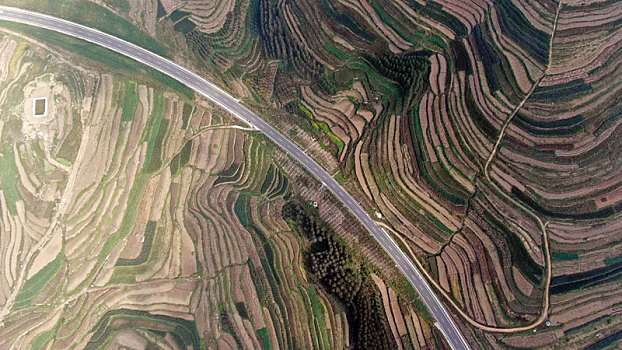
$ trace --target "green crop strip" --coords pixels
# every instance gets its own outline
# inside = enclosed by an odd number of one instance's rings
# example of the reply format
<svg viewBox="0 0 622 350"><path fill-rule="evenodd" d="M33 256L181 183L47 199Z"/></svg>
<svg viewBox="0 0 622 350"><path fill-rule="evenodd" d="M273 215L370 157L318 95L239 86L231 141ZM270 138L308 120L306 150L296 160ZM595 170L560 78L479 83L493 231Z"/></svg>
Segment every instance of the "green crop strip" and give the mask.
<svg viewBox="0 0 622 350"><path fill-rule="evenodd" d="M123 100L122 115L122 121L133 121L138 103L138 99L137 88L136 83L128 81L125 85L126 86L125 91L125 96Z"/></svg>
<svg viewBox="0 0 622 350"><path fill-rule="evenodd" d="M329 126L324 122L316 121L311 111L299 102L298 106L307 117L310 118L311 123L316 130L320 130L324 132L337 146L339 150L339 155L341 155L345 147L345 143L331 131Z"/></svg>
<svg viewBox="0 0 622 350"><path fill-rule="evenodd" d="M4 193L9 211L13 215L17 215L16 202L20 200L20 196L17 187L17 180L19 176L15 161L15 155L12 148L7 142L2 145L2 157L0 157L0 174L1 188Z"/></svg>
<svg viewBox="0 0 622 350"><path fill-rule="evenodd" d="M256 331L256 332L263 344L264 348L264 350L269 350L273 349L268 332L267 328L263 328Z"/></svg>
<svg viewBox="0 0 622 350"><path fill-rule="evenodd" d="M336 48L325 43L324 42L323 46L328 52L334 55L338 58L343 61L346 61L350 59L350 57L346 54L340 50Z"/></svg>
<svg viewBox="0 0 622 350"><path fill-rule="evenodd" d="M32 277L25 282L20 292L16 298L14 308L19 309L27 307L31 305L31 300L40 293L61 270L64 260L64 255L60 252L55 259L44 267Z"/></svg>

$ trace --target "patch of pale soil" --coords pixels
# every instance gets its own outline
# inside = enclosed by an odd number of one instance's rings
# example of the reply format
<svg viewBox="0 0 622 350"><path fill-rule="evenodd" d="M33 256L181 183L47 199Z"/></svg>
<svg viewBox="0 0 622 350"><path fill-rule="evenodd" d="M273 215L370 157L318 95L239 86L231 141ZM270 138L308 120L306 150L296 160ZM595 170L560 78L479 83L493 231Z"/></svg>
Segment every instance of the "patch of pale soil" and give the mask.
<svg viewBox="0 0 622 350"><path fill-rule="evenodd" d="M413 8L403 0L395 0L396 4L405 12L410 14L410 17L413 22L417 22L417 25L427 29L429 31L433 31L432 28L433 28L448 37L449 40L453 40L456 39L456 33L448 27L442 24L438 21L433 20L414 12Z"/></svg>
<svg viewBox="0 0 622 350"><path fill-rule="evenodd" d="M33 196L38 194L37 188L41 186L41 183L32 173L30 177L27 172L22 163L22 160L20 154L25 154L26 150L23 145L18 149L17 143L13 145L13 151L15 163L18 171L19 176L19 180L23 187Z"/></svg>
<svg viewBox="0 0 622 350"><path fill-rule="evenodd" d="M384 194L380 194L383 203L388 209L392 213L400 220L401 224L396 227L397 231L402 235L416 244L418 248L423 250L426 252L434 252L440 249L441 244L429 236L425 234L409 220L405 217L398 210Z"/></svg>
<svg viewBox="0 0 622 350"><path fill-rule="evenodd" d="M350 118L354 115L355 111L356 113L356 108L352 101L347 100L343 100L338 102L333 107L342 113L347 117Z"/></svg>
<svg viewBox="0 0 622 350"><path fill-rule="evenodd" d="M183 5L185 1L181 0L160 0L161 3L166 12L169 13L173 11L175 9Z"/></svg>
<svg viewBox="0 0 622 350"><path fill-rule="evenodd" d="M395 53L398 54L410 48L412 44L402 38L391 28L387 25L385 23L367 0L343 0L340 2L349 7L361 15L374 30L388 41L390 49Z"/></svg>
<svg viewBox="0 0 622 350"><path fill-rule="evenodd" d="M410 319L412 322L415 329L415 333L416 337L418 343L421 348L425 348L426 342L421 325L421 321L417 315L412 311L411 311L410 315Z"/></svg>
<svg viewBox="0 0 622 350"><path fill-rule="evenodd" d="M125 349L123 348L132 349L146 349L148 344L147 340L140 335L136 331L129 329L122 329L117 332L116 333L110 345L113 349Z"/></svg>
<svg viewBox="0 0 622 350"><path fill-rule="evenodd" d="M136 210L135 222L133 226L132 233L126 237L127 241L125 248L119 258L128 259L135 259L139 256L143 243L142 239L143 239L149 219L149 214L150 206L153 202L153 198L155 195L160 175L157 175L149 180L144 188L143 195Z"/></svg>
<svg viewBox="0 0 622 350"><path fill-rule="evenodd" d="M496 325L496 323L493 309L488 298L486 290L481 274L477 273L473 277L475 292L477 296L473 303L478 303L479 306L486 322L486 324L492 325Z"/></svg>
<svg viewBox="0 0 622 350"><path fill-rule="evenodd" d="M563 337L564 333L562 329L559 329L554 331L542 332L536 333L532 335L525 335L509 337L503 339L503 342L508 345L515 348L534 348L547 345Z"/></svg>
<svg viewBox="0 0 622 350"><path fill-rule="evenodd" d="M533 285L526 280L525 278L518 269L514 266L513 265L512 270L514 279L517 285L521 292L527 296L530 296L533 290Z"/></svg>
<svg viewBox="0 0 622 350"><path fill-rule="evenodd" d="M19 329L20 333L16 340L13 344L17 346L17 348L26 348L27 344L31 344L37 336L43 333L52 329L59 321L62 315L62 312L57 312L51 313L42 314L41 317L27 324L28 329L23 328Z"/></svg>
<svg viewBox="0 0 622 350"><path fill-rule="evenodd" d="M373 197L366 182L364 174L361 163L362 162L361 155L361 150L364 142L359 142L355 149L355 154L354 158L355 160L355 170L357 178L361 188L362 188L364 193L366 194L369 199L373 199Z"/></svg>
<svg viewBox="0 0 622 350"><path fill-rule="evenodd" d="M449 279L448 281L447 271L444 260L441 256L437 256L436 259L438 275L438 280L440 285L446 292L450 292Z"/></svg>
<svg viewBox="0 0 622 350"><path fill-rule="evenodd" d="M619 295L619 288L611 288L607 291L601 288L601 293L595 293L591 295L582 295L573 303L564 305L564 309L558 308L555 313L552 313L551 322L555 325L564 324L566 328L572 328L580 325L586 322L585 318L589 318L600 313L608 315L612 314L616 305L619 305L622 300L622 296Z"/></svg>
<svg viewBox="0 0 622 350"><path fill-rule="evenodd" d="M392 314L392 307L388 291L384 281L379 277L375 274L371 274L371 276L381 293L383 303L386 316L388 321L395 340L397 345L399 349L403 349L403 346L401 342L400 335L397 328L396 324L396 320Z"/></svg>
<svg viewBox="0 0 622 350"><path fill-rule="evenodd" d="M229 15L234 9L236 5L236 1L230 0L213 1L193 0L188 0L182 9L193 14L190 17L192 21L196 23L198 27L202 32L210 34L215 33L221 30L229 17Z"/></svg>
<svg viewBox="0 0 622 350"><path fill-rule="evenodd" d="M420 317L419 316L420 322L420 323L424 338L426 339L426 342L431 339L433 338L433 334L430 325L426 322Z"/></svg>
<svg viewBox="0 0 622 350"><path fill-rule="evenodd" d="M171 174L170 169L171 168L167 167L160 173L158 186L152 200L152 205L149 220L152 221L158 221L162 217L163 213L164 206L167 200L171 183Z"/></svg>
<svg viewBox="0 0 622 350"><path fill-rule="evenodd" d="M93 285L97 287L101 287L107 284L114 272L114 268L121 252L124 248L123 244L117 244L106 258L102 266L100 271L94 280Z"/></svg>
<svg viewBox="0 0 622 350"><path fill-rule="evenodd" d="M130 7L129 15L128 15L130 19L136 22L140 25L154 38L156 34L157 10L157 0L135 0L129 1ZM167 0L163 0L162 3L163 3Z"/></svg>
<svg viewBox="0 0 622 350"><path fill-rule="evenodd" d="M237 338L242 342L242 346L247 349L256 349L260 347L256 344L254 340L248 334L253 334L252 330L252 326L249 321L242 320L240 316L236 313L231 315L231 319L233 319L235 326L238 330L239 337Z"/></svg>
<svg viewBox="0 0 622 350"><path fill-rule="evenodd" d="M93 270L98 262L97 258L93 258L93 259L80 262L81 263L74 263L73 266L74 268L78 265L76 270L70 272L67 276L67 290L68 292L72 291L82 283L86 278Z"/></svg>
<svg viewBox="0 0 622 350"><path fill-rule="evenodd" d="M268 332L272 345L275 350L280 350L279 342L277 337L269 310L265 307L262 308L262 309L266 323Z"/></svg>
<svg viewBox="0 0 622 350"><path fill-rule="evenodd" d="M7 36L5 36L0 43L0 81L6 81L10 72L9 70L9 66L14 54L17 44L14 40L11 39Z"/></svg>
<svg viewBox="0 0 622 350"><path fill-rule="evenodd" d="M65 110L63 102L57 109L56 100L62 100L64 96L64 87L61 83L56 81L55 77L51 72L38 77L24 86L23 90L24 98L22 125L22 133L25 140L35 140L38 138L43 141L45 149L51 149L55 138L63 136L58 134L59 130L57 117L63 120ZM46 113L42 116L34 116L33 111L33 99L38 98L46 98Z"/></svg>
<svg viewBox="0 0 622 350"><path fill-rule="evenodd" d="M186 226L181 226L181 240L182 248L180 249L181 259L181 276L190 276L197 273L196 257L195 256L196 253L194 244L185 227ZM183 219L183 216L178 217ZM184 196L183 198L188 198ZM181 206L179 206L181 211Z"/></svg>
<svg viewBox="0 0 622 350"><path fill-rule="evenodd" d="M242 79L235 79L231 81L231 83L235 92L234 96L238 96L241 100L246 98L250 99L252 98L252 94L250 93L249 88L240 80Z"/></svg>
<svg viewBox="0 0 622 350"><path fill-rule="evenodd" d="M24 232L32 239L36 242L44 235L46 230L39 227L35 225L31 225L31 224L26 218L28 212L26 210L25 205L23 200L19 200L21 201L16 202L16 206L19 220L21 222Z"/></svg>
<svg viewBox="0 0 622 350"><path fill-rule="evenodd" d="M333 37L333 41L341 45L345 48L349 50L355 50L355 49L350 43L340 36L336 35Z"/></svg>
<svg viewBox="0 0 622 350"><path fill-rule="evenodd" d="M246 298L246 304L248 308L249 313L252 318L255 330L260 329L266 327L266 324L262 314L262 309L255 289L254 284L250 275L249 267L246 264L242 273L242 287L244 291Z"/></svg>
<svg viewBox="0 0 622 350"><path fill-rule="evenodd" d="M27 279L29 279L38 272L49 263L53 261L60 252L62 247L62 230L56 229L52 235L52 237L47 245L43 247L28 270Z"/></svg>
<svg viewBox="0 0 622 350"><path fill-rule="evenodd" d="M390 298L392 310L396 324L398 332L401 337L406 335L408 332L404 320L404 318L401 312L397 296L394 290L388 287L389 298Z"/></svg>
<svg viewBox="0 0 622 350"><path fill-rule="evenodd" d="M168 225L172 225L173 227L168 229L172 230L172 243L170 251L168 253L168 258L169 262L168 269L168 273L166 277L173 279L180 275L181 267L181 259L180 252L182 252L181 247L181 233L178 227L168 221Z"/></svg>
<svg viewBox="0 0 622 350"><path fill-rule="evenodd" d="M470 219L465 220L465 227L468 227L480 240L489 254L495 272L500 283L501 288L502 292L508 299L509 302L515 299L514 295L508 285L501 267L503 264L501 263L496 244L494 243L486 233L482 231L478 225Z"/></svg>
<svg viewBox="0 0 622 350"><path fill-rule="evenodd" d="M225 332L222 332L220 338L218 338L218 349L228 350L229 349L233 350L238 348L235 340L231 335Z"/></svg>

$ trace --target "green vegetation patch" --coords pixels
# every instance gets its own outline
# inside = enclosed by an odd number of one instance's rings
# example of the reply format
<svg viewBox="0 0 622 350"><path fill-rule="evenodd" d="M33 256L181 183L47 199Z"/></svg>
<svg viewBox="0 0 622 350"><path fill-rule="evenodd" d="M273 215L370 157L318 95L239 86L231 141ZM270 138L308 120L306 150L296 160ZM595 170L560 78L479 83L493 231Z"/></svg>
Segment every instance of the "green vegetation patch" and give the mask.
<svg viewBox="0 0 622 350"><path fill-rule="evenodd" d="M156 136L155 141L152 146L153 146L153 150L152 157L149 170L151 172L158 170L162 165L162 158L164 142L166 135L168 131L169 123L169 119L162 119L159 128L158 132Z"/></svg>
<svg viewBox="0 0 622 350"><path fill-rule="evenodd" d="M19 309L27 307L31 305L31 300L39 294L61 270L65 258L63 254L59 253L55 259L44 267L32 277L25 282L20 292L17 296L15 301L14 308Z"/></svg>
<svg viewBox="0 0 622 350"><path fill-rule="evenodd" d="M317 211L308 205L298 201L289 201L284 206L282 211L283 217L295 231L309 240L310 245L305 254L304 260L306 268L312 278L317 279L322 286L346 306L351 338L355 348L362 348L385 349L394 347L389 332L384 310L380 298L379 291L371 279L365 266L355 261L347 247L318 215Z"/></svg>
<svg viewBox="0 0 622 350"><path fill-rule="evenodd" d="M52 340L54 339L54 335L56 334L56 329L52 329L41 333L33 340L32 345L32 350L40 350L44 349L47 344Z"/></svg>
<svg viewBox="0 0 622 350"><path fill-rule="evenodd" d="M375 42L376 40L375 36L369 33L360 27L359 23L363 23L358 19L353 18L349 13L342 11L331 3L331 1L323 0L322 2L325 11L328 16L343 26L349 29L350 31L369 42Z"/></svg>
<svg viewBox="0 0 622 350"><path fill-rule="evenodd" d="M164 98L162 94L156 93L154 99L154 105L152 114L149 122L147 134L145 139L147 140L147 150L145 158L145 163L143 169L143 173L146 174L156 170L161 165L160 162L161 146L157 145L159 141L163 122L167 128L169 123L163 118L164 112ZM153 165L154 159L156 159L156 165Z"/></svg>
<svg viewBox="0 0 622 350"><path fill-rule="evenodd" d="M484 212L482 216L493 230L490 231L500 240L503 240L509 250L511 260L514 265L529 282L536 286L541 283L544 271L543 267L535 262L527 250L524 244L519 237L508 229L508 223L500 221L490 213Z"/></svg>
<svg viewBox="0 0 622 350"><path fill-rule="evenodd" d="M345 148L345 142L343 141L333 133L327 123L323 122L318 122L312 121L312 124L317 125L317 127L321 130L330 138L332 142L336 144L338 148L338 155L341 155L343 151Z"/></svg>
<svg viewBox="0 0 622 350"><path fill-rule="evenodd" d="M16 202L20 200L20 197L17 186L17 182L19 178L19 175L15 161L15 155L10 144L3 142L2 149L3 154L0 158L0 173L1 189L3 192L7 202L8 209L12 215L17 215Z"/></svg>
<svg viewBox="0 0 622 350"><path fill-rule="evenodd" d="M608 258L604 259L605 266L606 265L608 266L613 265L622 262L622 255L620 255L620 256Z"/></svg>
<svg viewBox="0 0 622 350"><path fill-rule="evenodd" d="M299 102L298 105L300 110L310 119L311 123L316 130L320 130L324 132L338 148L338 155L341 155L345 147L345 142L343 141L333 133L327 123L323 122L316 121L311 111Z"/></svg>
<svg viewBox="0 0 622 350"><path fill-rule="evenodd" d="M326 51L334 55L338 58L343 61L346 61L350 59L350 57L346 54L340 50L334 47L329 45L326 43L324 43L323 46Z"/></svg>
<svg viewBox="0 0 622 350"><path fill-rule="evenodd" d="M256 332L261 341L262 341L264 350L270 350L273 348L269 336L267 326L263 328L256 331Z"/></svg>
<svg viewBox="0 0 622 350"><path fill-rule="evenodd" d="M308 287L307 290L311 304L313 315L315 319L321 338L323 344L323 348L328 349L330 348L330 343L328 339L328 335L324 326L326 324L325 315L325 309L320 300L316 292L312 287Z"/></svg>
<svg viewBox="0 0 622 350"><path fill-rule="evenodd" d="M415 53L399 55L388 55L377 57L369 57L368 60L378 71L382 75L398 83L398 85L404 93L416 91L424 84L429 73L430 65L428 57L431 53L427 51L419 51Z"/></svg>
<svg viewBox="0 0 622 350"><path fill-rule="evenodd" d="M243 165L240 163L232 163L232 165L227 169L223 171L218 174L218 179L214 182L214 186L218 185L222 183L235 182L242 176L243 172Z"/></svg>
<svg viewBox="0 0 622 350"><path fill-rule="evenodd" d="M267 57L273 59L283 59L287 64L287 68L302 77L311 77L321 72L323 67L314 57L304 45L300 45L293 35L290 31L285 19L287 16L284 12L284 7L280 5L280 1L274 0L259 0L257 4L254 21L257 25L258 33L265 51Z"/></svg>
<svg viewBox="0 0 622 350"><path fill-rule="evenodd" d="M136 110L138 103L138 97L137 86L135 82L128 81L125 85L125 96L123 102L122 117L122 121L133 121L135 116Z"/></svg>
<svg viewBox="0 0 622 350"><path fill-rule="evenodd" d="M190 118L194 109L194 108L191 104L185 103L184 104L182 110L182 127L185 131L187 128L189 124Z"/></svg>
<svg viewBox="0 0 622 350"><path fill-rule="evenodd" d="M551 252L551 257L553 261L570 261L578 259L578 255L577 253L565 252Z"/></svg>
<svg viewBox="0 0 622 350"><path fill-rule="evenodd" d="M190 139L184 146L179 154L175 155L171 161L170 166L172 175L175 176L179 174L180 172L188 163L191 155L193 142Z"/></svg>
<svg viewBox="0 0 622 350"><path fill-rule="evenodd" d="M240 222L244 227L248 227L252 222L250 218L250 214L249 212L250 208L249 203L249 196L244 193L240 193L235 203L234 207L234 211Z"/></svg>

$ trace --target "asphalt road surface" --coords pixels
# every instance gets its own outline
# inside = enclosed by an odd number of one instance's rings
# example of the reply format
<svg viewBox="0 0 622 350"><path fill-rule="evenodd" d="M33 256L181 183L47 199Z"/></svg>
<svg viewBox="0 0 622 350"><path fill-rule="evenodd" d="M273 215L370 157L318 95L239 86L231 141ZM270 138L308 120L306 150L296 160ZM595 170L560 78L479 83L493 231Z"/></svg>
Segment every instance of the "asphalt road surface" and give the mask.
<svg viewBox="0 0 622 350"><path fill-rule="evenodd" d="M91 42L122 54L151 67L179 81L209 99L263 133L292 156L312 173L328 189L341 201L375 238L391 257L417 291L437 321L436 325L441 331L453 349L469 349L468 344L445 308L420 272L389 235L371 219L367 213L343 187L297 145L244 106L236 99L208 81L180 66L160 56L126 41L94 29L53 17L37 13L9 7L0 6L0 19L28 24L62 33Z"/></svg>

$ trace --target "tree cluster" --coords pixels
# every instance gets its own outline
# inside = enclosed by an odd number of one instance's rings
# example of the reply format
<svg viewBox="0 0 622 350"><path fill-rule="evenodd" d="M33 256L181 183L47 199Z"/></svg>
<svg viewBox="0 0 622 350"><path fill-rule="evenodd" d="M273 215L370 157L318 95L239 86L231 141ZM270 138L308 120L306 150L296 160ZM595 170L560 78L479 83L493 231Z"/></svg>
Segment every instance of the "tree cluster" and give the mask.
<svg viewBox="0 0 622 350"><path fill-rule="evenodd" d="M256 22L265 52L268 58L279 59L285 60L289 68L295 70L301 77L308 78L313 77L322 72L322 67L309 52L306 48L301 46L293 37L285 21L284 14L277 0L260 0L257 7Z"/></svg>
<svg viewBox="0 0 622 350"><path fill-rule="evenodd" d="M348 319L351 326L351 337L355 349L383 349L395 347L389 335L389 331L384 312L377 289L370 279L369 274L365 267L355 262L345 246L328 227L312 208L295 201L290 201L283 208L283 216L294 228L298 232L309 240L309 249L305 253L305 265L314 278L318 279L324 288L346 305Z"/></svg>
<svg viewBox="0 0 622 350"><path fill-rule="evenodd" d="M382 75L398 83L403 92L415 91L419 89L421 82L428 72L430 66L427 57L429 53L425 51L399 55L386 55L378 57L374 56L368 58L368 60L378 71Z"/></svg>

